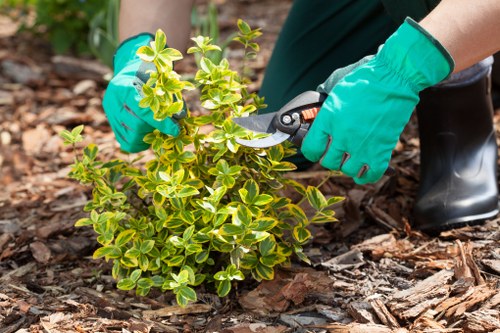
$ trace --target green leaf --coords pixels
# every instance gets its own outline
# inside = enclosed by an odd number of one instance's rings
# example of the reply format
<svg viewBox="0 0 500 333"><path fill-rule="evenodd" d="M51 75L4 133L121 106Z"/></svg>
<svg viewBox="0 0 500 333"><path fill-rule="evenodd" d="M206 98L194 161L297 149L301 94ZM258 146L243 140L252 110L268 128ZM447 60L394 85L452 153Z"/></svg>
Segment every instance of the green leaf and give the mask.
<svg viewBox="0 0 500 333"><path fill-rule="evenodd" d="M205 262L208 258L209 256L209 252L207 251L200 251L202 252L198 252L195 257L195 261L200 264Z"/></svg>
<svg viewBox="0 0 500 333"><path fill-rule="evenodd" d="M237 24L238 27L240 31L244 34L249 34L251 32L251 28L250 27L246 22L241 19L238 19Z"/></svg>
<svg viewBox="0 0 500 333"><path fill-rule="evenodd" d="M167 48L159 52L158 57L161 58L165 59L165 61L171 63L175 61L181 60L183 58L182 53L175 49L171 48Z"/></svg>
<svg viewBox="0 0 500 333"><path fill-rule="evenodd" d="M284 161L282 162L276 162L272 161L272 165L271 170L281 172L292 171L298 168L296 167L293 163Z"/></svg>
<svg viewBox="0 0 500 333"><path fill-rule="evenodd" d="M183 186L179 192L175 193L175 196L179 198L189 197L192 196L196 195L200 193L197 189L191 186Z"/></svg>
<svg viewBox="0 0 500 333"><path fill-rule="evenodd" d="M262 217L264 218L259 218L253 221L250 228L253 231L259 231L261 232L268 231L277 225L278 221L276 219L267 217Z"/></svg>
<svg viewBox="0 0 500 333"><path fill-rule="evenodd" d="M308 186L306 190L306 192L307 198L312 207L316 209L317 210L322 210L322 209L327 207L328 203L324 196L319 189L313 186Z"/></svg>
<svg viewBox="0 0 500 333"><path fill-rule="evenodd" d="M253 204L257 206L263 206L272 202L274 198L270 195L266 194L261 194L257 196Z"/></svg>
<svg viewBox="0 0 500 333"><path fill-rule="evenodd" d="M284 158L284 148L280 145L274 145L276 146L272 146L267 152L267 154L268 158L272 161L279 162Z"/></svg>
<svg viewBox="0 0 500 333"><path fill-rule="evenodd" d="M232 264L226 268L227 276L229 280L244 280L244 276L242 272L241 271L237 269L236 265Z"/></svg>
<svg viewBox="0 0 500 333"><path fill-rule="evenodd" d="M142 254L138 257L138 264L141 270L143 271L147 271L149 267L149 259L146 255Z"/></svg>
<svg viewBox="0 0 500 333"><path fill-rule="evenodd" d="M329 206L335 204L344 200L345 198L346 197L335 196L333 197L331 197L327 199L327 206Z"/></svg>
<svg viewBox="0 0 500 333"><path fill-rule="evenodd" d="M195 302L197 299L196 292L191 288L187 286L181 286L183 287L179 287L179 288L176 295L176 299L179 305L184 307L185 306L189 303L189 301Z"/></svg>
<svg viewBox="0 0 500 333"><path fill-rule="evenodd" d="M157 287L161 287L165 281L165 278L161 276L155 275L156 276L152 276L151 279L153 283L153 286Z"/></svg>
<svg viewBox="0 0 500 333"><path fill-rule="evenodd" d="M266 266L259 262L255 268L255 271L258 277L265 280L270 280L274 279L274 269L271 267Z"/></svg>
<svg viewBox="0 0 500 333"><path fill-rule="evenodd" d="M158 29L155 34L155 38L154 42L156 54L162 51L165 48L167 40L166 37L165 33L160 29Z"/></svg>
<svg viewBox="0 0 500 333"><path fill-rule="evenodd" d="M273 237L267 237L267 238L260 242L259 245L259 251L261 254L261 255L265 256L269 255L273 253L275 249L277 244Z"/></svg>
<svg viewBox="0 0 500 333"><path fill-rule="evenodd" d="M98 147L94 144L89 144L88 146L84 148L84 155L92 161L97 157L98 149ZM105 167L107 168L111 166L107 165L103 165L103 167Z"/></svg>
<svg viewBox="0 0 500 333"><path fill-rule="evenodd" d="M278 264L284 261L285 258L276 254L271 254L260 258L260 262L264 265L269 267L273 267Z"/></svg>
<svg viewBox="0 0 500 333"><path fill-rule="evenodd" d="M301 207L297 205L293 204L289 204L291 205L288 205L289 211L296 220L299 223L303 225L307 225L309 222L307 217L305 213Z"/></svg>
<svg viewBox="0 0 500 333"><path fill-rule="evenodd" d="M317 224L335 222L339 220L334 217L334 216L327 214L318 214L312 218L311 222Z"/></svg>
<svg viewBox="0 0 500 333"><path fill-rule="evenodd" d="M146 62L151 62L153 61L155 57L155 53L153 49L151 47L147 46L142 46L138 48L137 53L140 59Z"/></svg>
<svg viewBox="0 0 500 333"><path fill-rule="evenodd" d="M71 130L72 131L65 130L61 131L59 135L64 139L64 144L66 145L79 143L79 142L83 141L83 138L81 134L84 128L84 125L80 125Z"/></svg>
<svg viewBox="0 0 500 333"><path fill-rule="evenodd" d="M143 241L140 247L140 251L142 254L146 254L150 252L153 248L155 244L155 241L153 240L145 240L147 241Z"/></svg>
<svg viewBox="0 0 500 333"><path fill-rule="evenodd" d="M224 269L223 271L219 271L214 274L214 279L220 281L227 280L228 278L227 273Z"/></svg>
<svg viewBox="0 0 500 333"><path fill-rule="evenodd" d="M114 246L105 246L96 250L93 255L93 259L97 259L103 257L110 258L114 259L119 258L123 255L121 251L118 247Z"/></svg>
<svg viewBox="0 0 500 333"><path fill-rule="evenodd" d="M225 224L219 229L219 233L224 236L231 236L242 235L245 231L243 227L237 225L231 224Z"/></svg>
<svg viewBox="0 0 500 333"><path fill-rule="evenodd" d="M181 255L176 255L178 256L174 256L164 261L170 266L172 266L177 267L182 265L184 261L185 257Z"/></svg>
<svg viewBox="0 0 500 333"><path fill-rule="evenodd" d="M252 220L252 213L249 208L243 205L239 205L235 213L233 214L232 219L233 224L239 226L249 226Z"/></svg>
<svg viewBox="0 0 500 333"><path fill-rule="evenodd" d="M130 258L137 258L139 257L141 253L139 249L135 248L131 248L125 252L125 257Z"/></svg>
<svg viewBox="0 0 500 333"><path fill-rule="evenodd" d="M240 196L242 200L245 204L250 205L254 204L255 200L256 200L258 195L259 195L259 187L257 183L252 179L246 181L243 187L239 191Z"/></svg>
<svg viewBox="0 0 500 333"><path fill-rule="evenodd" d="M182 269L178 275L174 274L172 274L172 276L174 279L174 280L180 284L186 283L189 282L189 271L184 269L183 271Z"/></svg>
<svg viewBox="0 0 500 333"><path fill-rule="evenodd" d="M228 280L223 280L219 282L217 289L217 293L219 297L224 297L228 295L231 289L231 282Z"/></svg>
<svg viewBox="0 0 500 333"><path fill-rule="evenodd" d="M136 233L136 231L131 229L127 230L125 230L120 233L116 238L115 241L115 245L119 247L123 246L127 243L133 238Z"/></svg>
<svg viewBox="0 0 500 333"><path fill-rule="evenodd" d="M124 256L120 258L119 262L123 267L130 268L134 268L138 267L138 258L131 258Z"/></svg>
<svg viewBox="0 0 500 333"><path fill-rule="evenodd" d="M202 251L202 246L199 244L188 244L185 249L186 255L188 255Z"/></svg>
<svg viewBox="0 0 500 333"><path fill-rule="evenodd" d="M139 288L148 289L153 286L154 286L154 283L152 279L148 278L142 278L137 281L137 285Z"/></svg>
<svg viewBox="0 0 500 333"><path fill-rule="evenodd" d="M298 225L294 227L293 232L293 236L299 243L303 243L310 239L311 238L311 234L309 230L304 227Z"/></svg>
<svg viewBox="0 0 500 333"><path fill-rule="evenodd" d="M206 275L204 274L196 274L195 277L195 281L190 285L197 286L198 286L202 284L206 278Z"/></svg>
<svg viewBox="0 0 500 333"><path fill-rule="evenodd" d="M150 291L150 287L144 287L146 288L138 286L137 286L136 290L136 294L139 296L146 296Z"/></svg>
<svg viewBox="0 0 500 333"><path fill-rule="evenodd" d="M79 219L75 224L76 227L79 227L91 225L94 223L90 218L81 218L83 219Z"/></svg>
<svg viewBox="0 0 500 333"><path fill-rule="evenodd" d="M243 269L249 270L255 268L259 262L259 260L257 256L254 252L248 252L250 253L246 253L240 260L240 267Z"/></svg>
<svg viewBox="0 0 500 333"><path fill-rule="evenodd" d="M296 254L299 258L299 259L309 264L311 264L311 263L308 257L303 253L303 248L297 245L294 248L295 255Z"/></svg>
<svg viewBox="0 0 500 333"><path fill-rule="evenodd" d="M84 125L79 125L72 129L71 134L74 138L75 137L79 136L82 132L84 128Z"/></svg>
<svg viewBox="0 0 500 333"><path fill-rule="evenodd" d="M124 278L117 283L117 288L121 290L131 290L136 287L136 282L129 278Z"/></svg>
<svg viewBox="0 0 500 333"><path fill-rule="evenodd" d="M130 279L134 282L136 282L140 277L142 273L143 272L139 269L137 269L133 271L132 272L130 275Z"/></svg>
<svg viewBox="0 0 500 333"><path fill-rule="evenodd" d="M191 284L195 282L195 275L194 271L190 266L186 265L182 266L181 270L184 271L188 272L188 284Z"/></svg>

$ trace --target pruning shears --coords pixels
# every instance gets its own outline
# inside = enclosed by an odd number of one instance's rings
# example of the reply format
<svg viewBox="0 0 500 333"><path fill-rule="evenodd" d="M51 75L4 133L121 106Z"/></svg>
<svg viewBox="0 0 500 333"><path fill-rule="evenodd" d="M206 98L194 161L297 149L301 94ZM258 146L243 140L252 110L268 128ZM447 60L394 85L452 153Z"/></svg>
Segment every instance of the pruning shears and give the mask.
<svg viewBox="0 0 500 333"><path fill-rule="evenodd" d="M307 134L311 125L328 95L314 91L306 91L293 99L276 112L247 117L237 117L232 119L235 123L244 128L253 132L272 134L266 137L248 140L237 138L236 142L244 146L255 148L267 148L281 143L287 140L300 147L304 138ZM395 174L395 170L389 166L384 175L390 176ZM360 177L369 169L367 165L362 168L357 176ZM350 154L345 153L340 166L342 166Z"/></svg>
<svg viewBox="0 0 500 333"><path fill-rule="evenodd" d="M244 128L253 132L263 133L267 133L272 135L262 138L258 138L250 140L241 139L237 139L236 142L244 146L256 148L267 148L281 143L287 140L300 147L304 138L328 94L321 93L314 91L306 91L293 99L285 105L279 110L275 112L254 116L233 118L234 122Z"/></svg>

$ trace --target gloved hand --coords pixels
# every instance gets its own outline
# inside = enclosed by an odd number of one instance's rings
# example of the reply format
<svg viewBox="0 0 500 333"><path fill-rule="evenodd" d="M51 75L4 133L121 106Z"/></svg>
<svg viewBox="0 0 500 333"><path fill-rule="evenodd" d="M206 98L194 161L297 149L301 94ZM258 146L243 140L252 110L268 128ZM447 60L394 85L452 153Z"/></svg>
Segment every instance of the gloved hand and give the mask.
<svg viewBox="0 0 500 333"><path fill-rule="evenodd" d="M151 63L144 62L135 54L139 47L149 44L154 38L151 34L145 33L137 35L126 40L120 45L115 54L114 61L114 77L110 82L105 93L103 101L103 107L117 140L120 144L122 149L131 153L145 150L150 146L143 141L144 136L156 129L165 134L176 136L179 134L179 128L175 120L168 118L162 121L158 121L153 118L153 111L149 108L140 108L139 103L142 98L142 86L146 83L149 78L148 70L155 70L155 66Z"/></svg>
<svg viewBox="0 0 500 333"><path fill-rule="evenodd" d="M441 81L453 72L454 64L453 60L443 46L414 21L408 18L380 48L375 56L365 58L357 63L335 72L318 90L327 90L329 94L303 142L301 149L305 157L314 162L320 161L321 165L329 169L338 170L353 178L356 183L363 184L379 180L387 168L393 150L419 99L418 95L420 91Z"/></svg>

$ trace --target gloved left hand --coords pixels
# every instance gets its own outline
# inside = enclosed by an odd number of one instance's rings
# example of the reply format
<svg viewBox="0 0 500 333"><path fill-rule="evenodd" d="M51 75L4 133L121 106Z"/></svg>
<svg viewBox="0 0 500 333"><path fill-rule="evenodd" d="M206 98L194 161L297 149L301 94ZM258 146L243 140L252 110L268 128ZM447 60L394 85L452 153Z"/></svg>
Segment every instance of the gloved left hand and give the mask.
<svg viewBox="0 0 500 333"><path fill-rule="evenodd" d="M179 135L179 127L174 119L168 118L162 121L158 121L153 118L153 111L149 108L140 108L139 103L142 98L142 87L149 78L148 70L155 70L154 64L143 62L136 54L139 47L150 44L154 36L148 33L143 33L130 38L123 42L116 51L114 59L114 75L106 90L103 101L103 107L117 140L123 150L134 153L145 150L150 146L143 141L144 136L156 129L163 133L175 136ZM182 117L182 112L178 117Z"/></svg>
<svg viewBox="0 0 500 333"><path fill-rule="evenodd" d="M314 162L318 161L326 168L341 171L352 178L359 184L374 182L381 178L388 166L391 155L401 133L419 99L418 95L420 91L437 83L444 79L453 71L454 61L443 46L414 21L408 18L380 49L375 56L366 58L355 64L336 71L318 90L323 91L327 90L329 94L303 142L301 150L305 157Z"/></svg>

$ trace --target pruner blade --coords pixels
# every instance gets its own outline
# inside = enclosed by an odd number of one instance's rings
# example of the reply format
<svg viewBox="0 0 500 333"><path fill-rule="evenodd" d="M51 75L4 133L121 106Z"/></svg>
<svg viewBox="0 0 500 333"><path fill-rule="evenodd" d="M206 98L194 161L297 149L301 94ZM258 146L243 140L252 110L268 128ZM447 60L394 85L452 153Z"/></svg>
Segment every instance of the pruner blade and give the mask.
<svg viewBox="0 0 500 333"><path fill-rule="evenodd" d="M290 138L290 135L280 131L276 129L276 132L267 137L256 139L249 140L238 138L236 140L237 143L241 145L253 148L266 148L277 145L285 141Z"/></svg>
<svg viewBox="0 0 500 333"><path fill-rule="evenodd" d="M307 91L299 95L289 102L278 111L249 117L233 118L233 122L248 130L258 133L267 133L272 135L265 137L261 137L249 140L239 138L235 141L242 145L255 148L267 148L281 143L288 140L297 145L300 146L312 122L316 116L327 95L314 91Z"/></svg>

